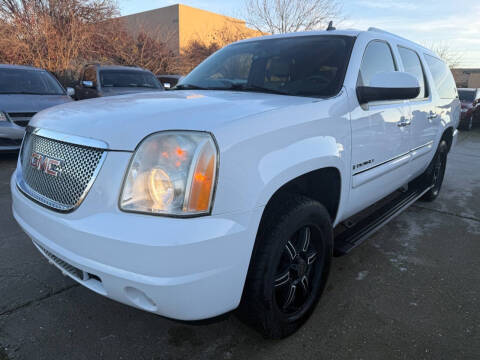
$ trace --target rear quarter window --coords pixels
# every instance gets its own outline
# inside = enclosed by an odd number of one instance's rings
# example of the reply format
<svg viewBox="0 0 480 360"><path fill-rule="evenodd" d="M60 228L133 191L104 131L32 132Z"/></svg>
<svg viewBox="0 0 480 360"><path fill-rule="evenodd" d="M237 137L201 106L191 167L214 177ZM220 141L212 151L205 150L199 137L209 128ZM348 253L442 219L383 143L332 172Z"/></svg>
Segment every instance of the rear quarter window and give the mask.
<svg viewBox="0 0 480 360"><path fill-rule="evenodd" d="M441 60L429 55L425 54L425 58L428 66L433 77L434 83L440 98L447 99L453 99L457 97L457 90L455 82L452 74L450 70L446 64Z"/></svg>

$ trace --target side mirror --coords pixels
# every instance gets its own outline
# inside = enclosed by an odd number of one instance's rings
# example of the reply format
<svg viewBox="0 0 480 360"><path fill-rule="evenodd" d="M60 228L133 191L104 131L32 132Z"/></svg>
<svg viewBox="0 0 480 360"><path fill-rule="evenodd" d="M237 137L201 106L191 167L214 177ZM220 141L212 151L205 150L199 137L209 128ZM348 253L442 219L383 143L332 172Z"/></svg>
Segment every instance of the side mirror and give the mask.
<svg viewBox="0 0 480 360"><path fill-rule="evenodd" d="M68 87L66 88L67 94L68 96L73 97L75 94L75 89L70 87Z"/></svg>
<svg viewBox="0 0 480 360"><path fill-rule="evenodd" d="M93 82L91 81L82 81L82 85L85 87L89 88L93 88L95 87Z"/></svg>
<svg viewBox="0 0 480 360"><path fill-rule="evenodd" d="M375 75L371 80L369 86L357 86L357 96L360 104L362 105L370 102L377 101L402 100L414 99L420 94L420 85L418 79L414 76L408 73L402 72L383 72Z"/></svg>

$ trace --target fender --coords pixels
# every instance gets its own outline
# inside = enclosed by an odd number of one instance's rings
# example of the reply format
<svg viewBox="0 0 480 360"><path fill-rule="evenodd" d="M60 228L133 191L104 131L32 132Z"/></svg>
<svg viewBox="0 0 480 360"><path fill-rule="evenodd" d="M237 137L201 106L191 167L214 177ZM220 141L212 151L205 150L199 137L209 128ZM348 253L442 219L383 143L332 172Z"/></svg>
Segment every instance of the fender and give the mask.
<svg viewBox="0 0 480 360"><path fill-rule="evenodd" d="M255 208L265 206L276 191L290 181L302 175L322 168L331 167L338 169L342 179L341 189L349 189L350 176L344 176L349 173L351 135L347 96L343 89L338 96L328 99L313 99L308 103L292 105L232 122L223 128L215 131L220 150L219 178L213 213L220 214L229 211L235 206L235 211L250 211ZM343 193L340 199L349 199ZM303 114L300 119L297 114Z"/></svg>

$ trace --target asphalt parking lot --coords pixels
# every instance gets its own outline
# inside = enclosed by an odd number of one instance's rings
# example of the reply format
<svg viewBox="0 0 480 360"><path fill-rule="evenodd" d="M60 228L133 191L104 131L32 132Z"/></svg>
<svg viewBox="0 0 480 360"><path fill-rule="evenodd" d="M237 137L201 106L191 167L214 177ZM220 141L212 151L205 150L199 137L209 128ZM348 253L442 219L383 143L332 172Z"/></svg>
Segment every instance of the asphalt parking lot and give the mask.
<svg viewBox="0 0 480 360"><path fill-rule="evenodd" d="M94 293L64 277L40 255L14 221L10 208L9 180L16 163L15 156L0 156L0 360L13 359L304 359L480 359L480 129L468 133L460 134L459 144L449 155L447 173L441 197L432 203L417 203L385 227L351 254L334 260L331 278L323 298L310 320L297 334L283 341L266 341L232 316L213 324L189 325L169 320L119 304Z"/></svg>

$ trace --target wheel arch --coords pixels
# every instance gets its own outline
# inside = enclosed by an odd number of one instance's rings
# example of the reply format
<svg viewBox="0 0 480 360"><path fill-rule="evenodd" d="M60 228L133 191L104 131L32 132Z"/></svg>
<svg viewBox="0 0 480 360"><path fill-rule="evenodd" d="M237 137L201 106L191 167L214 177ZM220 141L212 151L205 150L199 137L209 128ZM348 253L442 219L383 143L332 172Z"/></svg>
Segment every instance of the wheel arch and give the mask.
<svg viewBox="0 0 480 360"><path fill-rule="evenodd" d="M448 150L449 152L451 148L453 143L454 128L451 125L444 130L441 138L440 141L443 140L447 141L448 146Z"/></svg>
<svg viewBox="0 0 480 360"><path fill-rule="evenodd" d="M274 212L277 204L283 200L286 196L296 194L305 196L318 201L325 206L331 218L333 224L337 216L340 204L342 185L342 179L340 170L336 167L330 166L308 172L288 181L278 188L270 197L265 207L260 221L259 232L264 222L267 214Z"/></svg>

